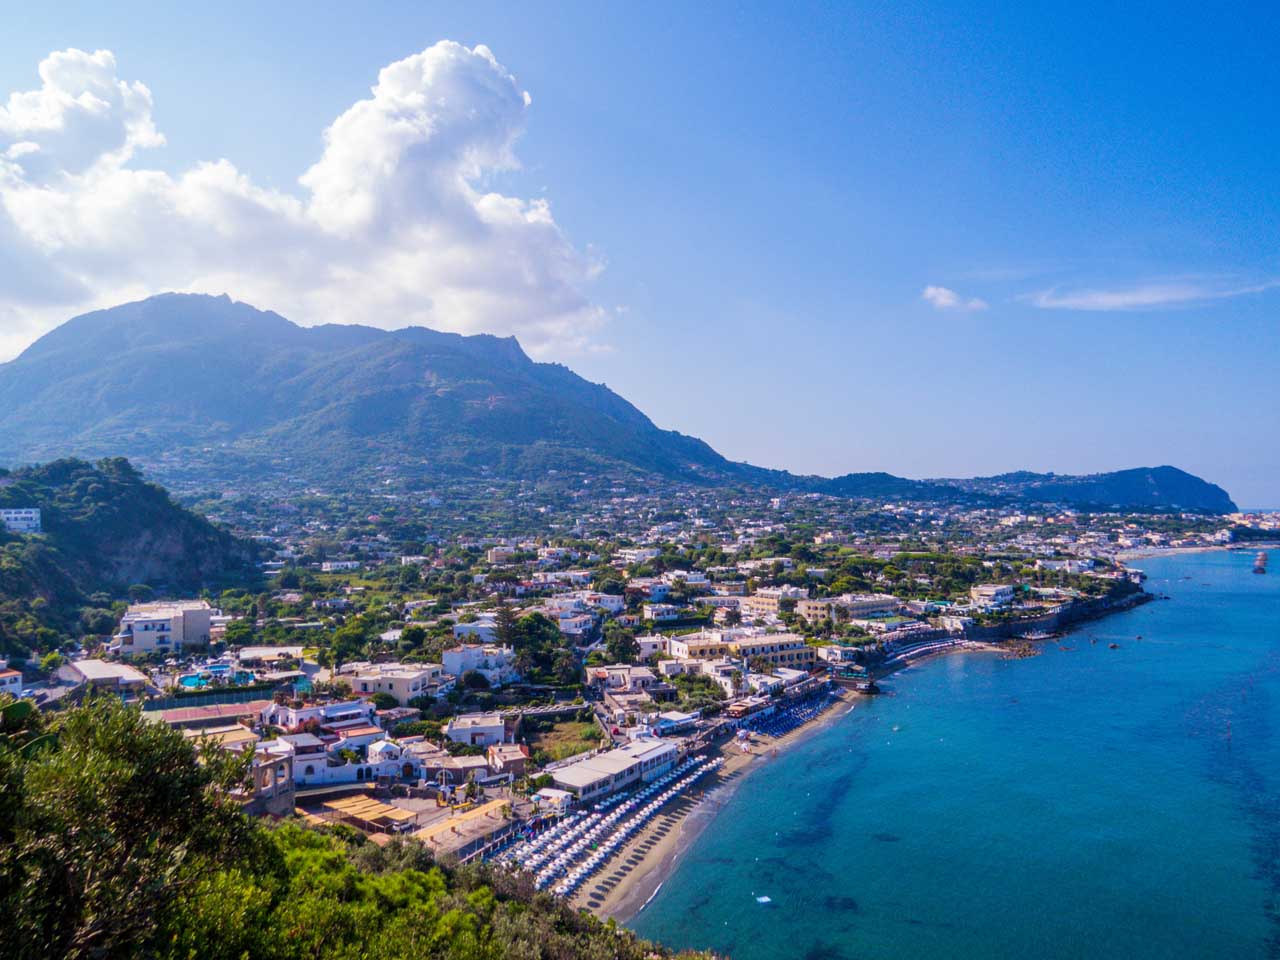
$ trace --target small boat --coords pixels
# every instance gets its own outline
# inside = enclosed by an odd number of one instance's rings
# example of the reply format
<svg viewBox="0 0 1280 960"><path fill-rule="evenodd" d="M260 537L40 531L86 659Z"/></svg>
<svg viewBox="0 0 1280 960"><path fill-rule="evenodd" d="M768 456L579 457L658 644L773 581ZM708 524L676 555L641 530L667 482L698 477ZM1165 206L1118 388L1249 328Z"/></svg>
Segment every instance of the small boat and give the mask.
<svg viewBox="0 0 1280 960"><path fill-rule="evenodd" d="M758 904L767 905L772 903L772 898L766 895L762 895L755 898Z"/></svg>
<svg viewBox="0 0 1280 960"><path fill-rule="evenodd" d="M1119 649L1119 644L1114 642L1110 644L1109 645L1109 649L1116 650L1114 649Z"/></svg>
<svg viewBox="0 0 1280 960"><path fill-rule="evenodd" d="M1265 574L1267 570L1268 554L1264 551L1258 553L1255 557L1253 568L1253 573L1258 574Z"/></svg>

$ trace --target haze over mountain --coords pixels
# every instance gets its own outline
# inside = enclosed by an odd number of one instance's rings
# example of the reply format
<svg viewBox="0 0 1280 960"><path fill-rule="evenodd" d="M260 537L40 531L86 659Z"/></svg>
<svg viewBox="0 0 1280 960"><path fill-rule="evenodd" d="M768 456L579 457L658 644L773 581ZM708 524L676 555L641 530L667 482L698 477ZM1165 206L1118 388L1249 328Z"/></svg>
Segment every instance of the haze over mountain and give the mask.
<svg viewBox="0 0 1280 960"><path fill-rule="evenodd" d="M701 483L748 483L850 496L931 499L975 497L1222 512L1235 509L1225 490L1169 466L1082 477L1022 473L968 480L914 481L876 472L835 478L803 477L729 461L700 439L656 427L642 412L603 385L590 383L564 366L530 361L514 338L457 335L415 327L389 331L347 324L306 328L224 296L166 294L74 318L35 342L16 359L0 367L0 462L21 463L66 456L126 456L144 461L183 450L216 447L252 460L289 456L295 472L368 462L379 456L411 457L438 471L490 471L499 476L531 476L551 468L627 470Z"/></svg>

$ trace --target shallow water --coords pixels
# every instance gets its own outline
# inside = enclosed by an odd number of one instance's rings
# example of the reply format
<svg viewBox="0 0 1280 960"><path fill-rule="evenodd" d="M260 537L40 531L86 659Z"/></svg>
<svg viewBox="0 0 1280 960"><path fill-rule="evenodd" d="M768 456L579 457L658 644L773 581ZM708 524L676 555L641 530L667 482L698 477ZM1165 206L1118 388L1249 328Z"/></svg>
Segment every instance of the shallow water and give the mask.
<svg viewBox="0 0 1280 960"><path fill-rule="evenodd" d="M1280 957L1280 576L1250 574L1252 553L1210 553L1145 560L1149 590L1173 597L1091 624L1032 659L1006 662L987 654L950 655L891 677L888 696L861 702L853 712L752 773L631 926L641 934L675 947L711 947L740 960L787 957L1097 958Z"/></svg>

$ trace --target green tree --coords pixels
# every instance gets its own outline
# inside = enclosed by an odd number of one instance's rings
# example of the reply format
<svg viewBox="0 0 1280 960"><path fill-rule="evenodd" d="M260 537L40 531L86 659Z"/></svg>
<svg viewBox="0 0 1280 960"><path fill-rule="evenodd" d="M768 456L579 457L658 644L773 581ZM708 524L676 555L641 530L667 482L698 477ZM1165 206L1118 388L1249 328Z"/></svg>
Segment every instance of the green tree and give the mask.
<svg viewBox="0 0 1280 960"><path fill-rule="evenodd" d="M515 646L518 634L517 618L512 606L504 602L499 601L494 620L494 636L499 644L505 646Z"/></svg>
<svg viewBox="0 0 1280 960"><path fill-rule="evenodd" d="M605 646L608 659L613 663L633 663L639 655L640 647L633 631L620 625L615 621L610 621L605 625L604 632Z"/></svg>
<svg viewBox="0 0 1280 960"><path fill-rule="evenodd" d="M255 635L254 625L250 621L243 619L236 619L227 624L224 636L225 642L229 645L235 647L243 646L251 643Z"/></svg>
<svg viewBox="0 0 1280 960"><path fill-rule="evenodd" d="M244 781L246 761L214 747L197 747L166 727L144 721L139 710L123 706L118 698L105 696L50 719L48 745L33 751L14 750L8 738L0 742L0 775L6 788L0 810L0 898L7 920L9 945L40 944L40 955L79 958L126 955L128 945L147 941L159 929L164 903L191 895L208 872L248 856L253 832L228 790Z"/></svg>

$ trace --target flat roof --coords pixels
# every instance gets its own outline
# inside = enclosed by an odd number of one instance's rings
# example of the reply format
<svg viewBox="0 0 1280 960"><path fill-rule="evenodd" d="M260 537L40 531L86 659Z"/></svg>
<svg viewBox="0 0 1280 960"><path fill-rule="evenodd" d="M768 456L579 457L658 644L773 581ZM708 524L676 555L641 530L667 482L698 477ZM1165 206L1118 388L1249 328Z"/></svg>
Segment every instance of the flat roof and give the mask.
<svg viewBox="0 0 1280 960"><path fill-rule="evenodd" d="M343 739L382 733L382 728L375 725L364 725L353 727L345 727L337 731Z"/></svg>
<svg viewBox="0 0 1280 960"><path fill-rule="evenodd" d="M285 657L296 658L301 656L304 648L300 646L247 646L239 649L238 656L242 659L280 658Z"/></svg>
<svg viewBox="0 0 1280 960"><path fill-rule="evenodd" d="M289 743L296 747L310 747L323 746L325 743L313 734L304 732L303 733L288 735L283 735L277 738L279 740L283 742Z"/></svg>
<svg viewBox="0 0 1280 960"><path fill-rule="evenodd" d="M255 743L262 739L250 729L237 724L231 726L200 730L196 729L183 731L183 735L188 739L197 740L206 736L227 748L242 748L247 745Z"/></svg>
<svg viewBox="0 0 1280 960"><path fill-rule="evenodd" d="M554 771L552 775L558 781L581 787L624 772L640 762L664 754L677 752L676 744L669 741L651 741L637 740L602 754L589 757Z"/></svg>
<svg viewBox="0 0 1280 960"><path fill-rule="evenodd" d="M147 677L135 668L122 663L115 663L99 660L82 660L73 662L72 666L85 680L90 682L111 680L128 683L147 683Z"/></svg>

